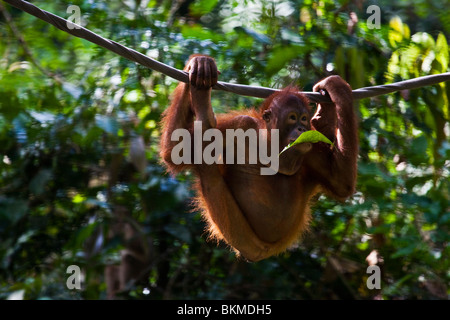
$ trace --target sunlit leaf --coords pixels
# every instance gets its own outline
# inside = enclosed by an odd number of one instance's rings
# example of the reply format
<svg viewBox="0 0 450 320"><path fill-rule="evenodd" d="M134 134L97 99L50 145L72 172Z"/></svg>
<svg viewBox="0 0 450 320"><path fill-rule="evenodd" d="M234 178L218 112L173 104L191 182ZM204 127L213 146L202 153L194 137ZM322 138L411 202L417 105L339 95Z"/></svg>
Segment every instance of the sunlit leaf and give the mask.
<svg viewBox="0 0 450 320"><path fill-rule="evenodd" d="M429 34L425 32L418 32L411 37L411 40L417 44L421 45L423 48L428 49L434 48L435 44L435 42L432 36Z"/></svg>
<svg viewBox="0 0 450 320"><path fill-rule="evenodd" d="M303 133L293 142L287 145L280 153L280 154L290 148L298 144L303 143L311 143L324 142L328 144L333 145L333 144L328 138L318 131L314 130L310 130Z"/></svg>
<svg viewBox="0 0 450 320"><path fill-rule="evenodd" d="M390 20L389 25L391 29L389 32L389 38L390 44L394 47L396 47L398 43L410 37L410 30L408 26L402 22L401 18L397 16L395 16Z"/></svg>
<svg viewBox="0 0 450 320"><path fill-rule="evenodd" d="M436 50L435 48L436 56L436 60L440 63L441 67L440 72L446 72L449 64L449 49L447 41L445 36L443 33L439 33L439 34L436 41Z"/></svg>
<svg viewBox="0 0 450 320"><path fill-rule="evenodd" d="M24 70L31 69L31 66L29 62L25 61L18 61L11 64L8 69L8 72L13 72L17 70Z"/></svg>
<svg viewBox="0 0 450 320"><path fill-rule="evenodd" d="M209 29L205 28L198 24L187 25L187 24L182 26L181 31L182 31L182 35L186 38L193 38L201 40L207 40L218 41L222 40L220 35L216 33L211 32Z"/></svg>

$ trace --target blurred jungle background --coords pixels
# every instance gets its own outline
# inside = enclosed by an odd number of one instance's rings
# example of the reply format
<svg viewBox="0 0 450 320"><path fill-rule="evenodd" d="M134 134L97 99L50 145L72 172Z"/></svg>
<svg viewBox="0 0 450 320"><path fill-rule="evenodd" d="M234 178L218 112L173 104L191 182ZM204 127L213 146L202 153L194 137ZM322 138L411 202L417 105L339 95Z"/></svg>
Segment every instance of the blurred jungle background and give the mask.
<svg viewBox="0 0 450 320"><path fill-rule="evenodd" d="M190 205L192 176L188 173L173 177L166 174L158 156L159 120L178 81L133 63L93 44L70 35L1 1L0 22L0 299L107 299L106 277L120 274L118 265L129 252L140 279L128 281L114 297L128 299L449 299L450 151L450 82L355 102L360 122L359 176L356 194L344 204L322 197L312 208L312 226L300 244L284 254L254 264L239 260L222 244L205 242L204 223ZM355 88L382 84L449 71L450 4L448 0L371 1L357 0L285 1L263 0L111 0L38 1L31 3L67 19L69 5L79 6L84 27L181 70L190 53L204 53L216 58L222 81L278 88L294 83L308 92L320 78L338 73ZM260 104L262 100L213 90L213 106L216 113ZM67 267L76 264L82 270L81 289L69 290ZM368 289L368 265L381 267L381 289ZM374 11L366 11L371 4L379 7L379 27ZM136 242L139 250L131 252Z"/></svg>

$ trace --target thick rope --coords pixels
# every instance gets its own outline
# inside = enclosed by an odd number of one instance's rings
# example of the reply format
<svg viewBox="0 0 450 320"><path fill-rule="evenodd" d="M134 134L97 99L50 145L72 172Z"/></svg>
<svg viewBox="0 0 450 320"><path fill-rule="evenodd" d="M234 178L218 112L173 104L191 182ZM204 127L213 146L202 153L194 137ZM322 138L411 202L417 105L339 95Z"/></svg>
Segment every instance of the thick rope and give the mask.
<svg viewBox="0 0 450 320"><path fill-rule="evenodd" d="M134 62L154 70L162 73L179 81L187 83L189 80L188 73L177 69L150 58L139 52L124 46L114 41L104 38L85 28L74 24L60 17L39 8L26 1L20 0L3 0L11 5L53 25L59 29L68 33L96 44ZM398 82L391 84L360 88L353 91L353 99L362 99L408 89L416 89L425 86L427 86L450 80L450 72L440 74L425 76ZM212 89L230 92L241 95L265 98L279 90L263 87L228 83L219 81ZM313 102L331 102L330 97L316 92L302 92ZM68 25L77 26L69 30Z"/></svg>

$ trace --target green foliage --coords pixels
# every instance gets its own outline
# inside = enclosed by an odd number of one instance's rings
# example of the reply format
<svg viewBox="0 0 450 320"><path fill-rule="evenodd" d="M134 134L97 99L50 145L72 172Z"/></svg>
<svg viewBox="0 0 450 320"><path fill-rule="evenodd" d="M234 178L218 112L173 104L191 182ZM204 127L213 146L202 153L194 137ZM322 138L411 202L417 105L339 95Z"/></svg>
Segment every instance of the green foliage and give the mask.
<svg viewBox="0 0 450 320"><path fill-rule="evenodd" d="M158 155L159 121L177 81L121 58L95 45L69 35L25 13L5 5L19 34L12 32L11 24L0 15L0 202L0 298L45 299L106 299L105 267L118 264L126 239L107 236L116 224L116 210L123 210L148 241L152 257L148 276L143 283L132 283L122 297L130 299L428 299L446 299L449 293L450 157L450 85L446 83L360 101L355 104L360 118L360 151L357 193L345 203L336 203L322 195L312 209L312 226L298 246L279 256L252 264L237 260L228 249L205 241L203 221L190 205L192 177L188 172L175 178L165 174ZM78 0L85 27L181 70L189 54L199 52L215 56L223 81L281 88L292 83L309 92L315 82L331 73L340 75L356 88L449 71L449 48L450 22L446 3L438 0L393 3L385 0L377 2L381 9L381 29L368 29L366 6L347 1L270 1L90 1ZM260 100L214 91L212 105L217 112L259 104ZM382 268L381 290L369 290L366 285L368 257ZM84 276L81 290L66 289L67 267L73 264L80 266ZM65 2L33 1L35 5L67 18ZM352 28L349 23L352 11L359 19Z"/></svg>

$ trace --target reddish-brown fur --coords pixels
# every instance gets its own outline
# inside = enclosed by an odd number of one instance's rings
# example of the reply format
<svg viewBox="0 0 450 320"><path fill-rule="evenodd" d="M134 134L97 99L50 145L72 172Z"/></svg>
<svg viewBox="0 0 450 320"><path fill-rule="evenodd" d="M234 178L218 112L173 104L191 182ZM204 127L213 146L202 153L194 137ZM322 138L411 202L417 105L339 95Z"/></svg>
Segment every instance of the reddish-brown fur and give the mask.
<svg viewBox="0 0 450 320"><path fill-rule="evenodd" d="M219 241L223 240L240 255L251 261L257 261L282 252L295 243L306 229L310 218L309 207L311 198L320 191L336 199L343 200L353 194L355 186L358 146L356 117L354 113L350 86L338 76L327 77L314 87L315 91L327 91L334 103L320 104L312 117L307 98L294 88L290 87L267 98L259 109L231 112L215 117L210 104L211 87L216 83L218 74L214 60L208 56L196 55L191 57L185 68L190 73L190 84L180 83L174 93L172 103L162 117L161 156L169 171L174 174L190 168L199 180L194 187L197 192L196 205L207 222L210 238ZM259 170L263 164L185 164L175 165L171 158L171 151L178 142L171 141L171 133L180 127L192 131L194 120L202 120L203 130L216 127L224 134L226 129L280 129L280 150L303 132L311 129L320 131L335 143L333 148L323 143L302 143L281 154L279 171L273 175L261 175ZM269 138L257 143L270 143Z"/></svg>

